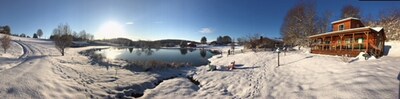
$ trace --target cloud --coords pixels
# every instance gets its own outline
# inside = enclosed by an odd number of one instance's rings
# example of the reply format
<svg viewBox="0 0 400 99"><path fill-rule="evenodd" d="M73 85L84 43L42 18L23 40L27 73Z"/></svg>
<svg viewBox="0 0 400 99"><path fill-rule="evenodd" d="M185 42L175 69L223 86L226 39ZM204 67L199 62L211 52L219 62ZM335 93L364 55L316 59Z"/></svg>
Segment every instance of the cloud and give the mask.
<svg viewBox="0 0 400 99"><path fill-rule="evenodd" d="M131 25L135 23L132 22L127 22L124 24Z"/></svg>
<svg viewBox="0 0 400 99"><path fill-rule="evenodd" d="M208 34L209 33L213 33L213 30L210 28L203 28L198 32Z"/></svg>

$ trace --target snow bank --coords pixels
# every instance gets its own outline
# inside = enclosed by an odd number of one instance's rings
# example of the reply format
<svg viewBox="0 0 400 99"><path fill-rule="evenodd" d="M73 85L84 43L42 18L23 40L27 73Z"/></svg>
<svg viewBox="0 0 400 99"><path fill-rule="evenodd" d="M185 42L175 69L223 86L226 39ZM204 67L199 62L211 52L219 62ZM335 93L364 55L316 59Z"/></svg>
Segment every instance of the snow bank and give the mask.
<svg viewBox="0 0 400 99"><path fill-rule="evenodd" d="M388 56L395 57L400 57L400 41L391 41L389 42L385 42L384 54Z"/></svg>

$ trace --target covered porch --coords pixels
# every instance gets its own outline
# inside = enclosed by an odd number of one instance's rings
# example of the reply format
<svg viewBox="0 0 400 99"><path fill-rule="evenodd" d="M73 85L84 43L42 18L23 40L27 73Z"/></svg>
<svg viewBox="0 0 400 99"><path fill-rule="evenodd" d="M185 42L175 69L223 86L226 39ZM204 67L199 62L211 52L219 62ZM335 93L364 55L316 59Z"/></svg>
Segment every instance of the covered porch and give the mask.
<svg viewBox="0 0 400 99"><path fill-rule="evenodd" d="M381 48L376 46L377 45L384 47L383 46L381 42L381 45L377 44L377 38L373 36L376 35L369 29L360 29L362 30L348 31L342 31L334 33L326 33L318 35L310 36L311 44L311 53L319 54L336 55L349 55L350 57L354 57L358 55L361 52L365 52L372 53L377 55L381 55Z"/></svg>

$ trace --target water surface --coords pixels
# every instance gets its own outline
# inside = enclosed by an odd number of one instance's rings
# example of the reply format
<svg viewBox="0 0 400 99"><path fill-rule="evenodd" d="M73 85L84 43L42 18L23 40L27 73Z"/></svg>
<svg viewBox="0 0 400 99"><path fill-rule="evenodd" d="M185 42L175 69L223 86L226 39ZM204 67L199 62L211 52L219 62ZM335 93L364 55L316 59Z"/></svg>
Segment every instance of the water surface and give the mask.
<svg viewBox="0 0 400 99"><path fill-rule="evenodd" d="M189 63L194 66L197 66L204 65L208 64L208 58L212 57L213 54L208 50L202 49L150 49L144 48L146 49L140 48L111 48L109 49L105 49L99 50L94 53L99 54L101 54L106 57L106 58L111 60L120 59L129 61L133 62L138 61L158 61L172 63L172 62L179 63Z"/></svg>

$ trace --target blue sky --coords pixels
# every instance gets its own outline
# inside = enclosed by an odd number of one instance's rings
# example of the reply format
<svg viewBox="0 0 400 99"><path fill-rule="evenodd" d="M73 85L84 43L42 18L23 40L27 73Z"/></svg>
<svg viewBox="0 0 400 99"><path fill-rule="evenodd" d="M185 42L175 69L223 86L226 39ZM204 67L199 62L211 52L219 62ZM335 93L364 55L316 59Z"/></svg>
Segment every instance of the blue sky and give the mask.
<svg viewBox="0 0 400 99"><path fill-rule="evenodd" d="M135 40L182 39L194 40L199 41L202 36L206 36L208 41L215 40L218 35L228 35L234 38L240 37L256 33L269 37L280 37L280 27L286 12L299 0L2 0L2 6L0 9L0 25L10 25L12 33L17 34L24 33L31 36L39 29L43 30L46 38L50 35L53 29L62 23L68 23L74 31L78 31L84 30L89 33L95 34L95 38L126 37ZM334 13L332 21L338 19L341 8L345 5L350 4L360 7L363 15L370 14L374 16L378 16L380 10L391 8L400 7L400 1L369 1L347 0L317 0L317 9L319 13L328 10ZM122 33L104 33L111 31L124 32ZM114 27L112 28L104 28L106 27Z"/></svg>

